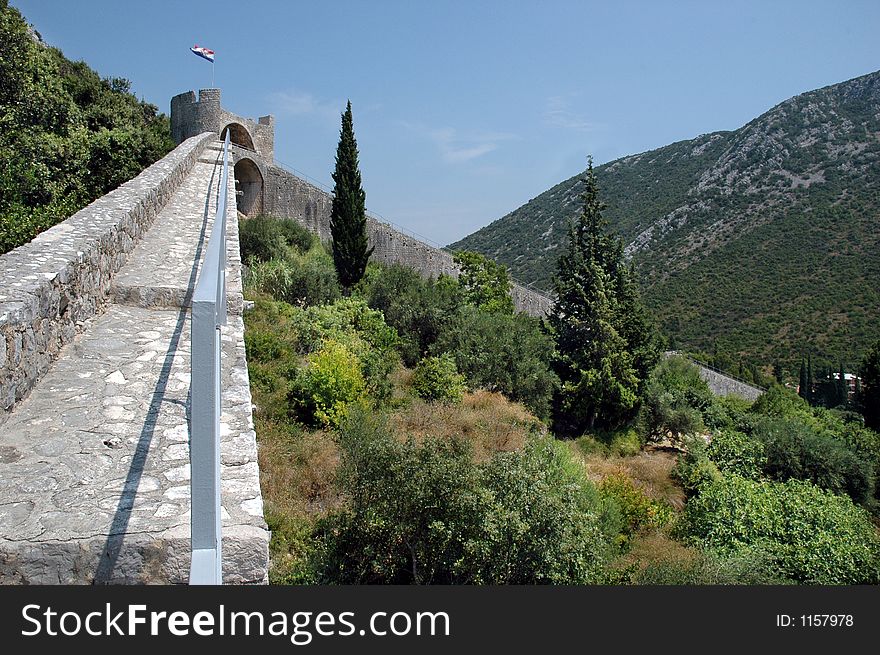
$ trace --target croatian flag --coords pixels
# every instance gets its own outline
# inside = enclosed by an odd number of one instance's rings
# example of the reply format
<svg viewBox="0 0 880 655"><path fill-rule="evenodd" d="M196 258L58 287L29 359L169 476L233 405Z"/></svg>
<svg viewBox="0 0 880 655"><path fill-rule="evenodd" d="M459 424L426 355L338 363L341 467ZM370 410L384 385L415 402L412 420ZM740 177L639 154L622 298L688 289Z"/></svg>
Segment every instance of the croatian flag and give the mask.
<svg viewBox="0 0 880 655"><path fill-rule="evenodd" d="M215 54L214 51L206 48L196 45L191 48L191 52L213 63Z"/></svg>

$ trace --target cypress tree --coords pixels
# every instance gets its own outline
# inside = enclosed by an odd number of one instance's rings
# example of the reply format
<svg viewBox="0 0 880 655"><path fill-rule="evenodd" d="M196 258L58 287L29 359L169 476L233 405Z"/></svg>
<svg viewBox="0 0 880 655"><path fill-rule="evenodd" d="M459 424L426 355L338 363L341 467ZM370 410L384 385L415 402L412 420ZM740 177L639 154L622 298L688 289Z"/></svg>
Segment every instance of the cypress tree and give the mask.
<svg viewBox="0 0 880 655"><path fill-rule="evenodd" d="M808 383L806 366L804 358L802 356L799 373L799 382L798 393L802 398L807 399L808 387Z"/></svg>
<svg viewBox="0 0 880 655"><path fill-rule="evenodd" d="M567 250L560 256L553 282L555 299L549 318L557 349L554 367L562 383L554 403L554 428L559 434L576 435L598 427L614 427L632 416L637 406L641 386L657 359L659 346L653 327L640 301L633 271L623 262L622 243L606 234L598 188L590 158L584 183L583 208L578 220L569 226Z"/></svg>
<svg viewBox="0 0 880 655"><path fill-rule="evenodd" d="M350 100L342 117L342 123L336 157L335 169L333 176L334 184L330 224L333 258L339 281L347 290L362 278L369 258L373 251L368 245L366 230L365 199L358 163L358 151L354 133L351 105Z"/></svg>

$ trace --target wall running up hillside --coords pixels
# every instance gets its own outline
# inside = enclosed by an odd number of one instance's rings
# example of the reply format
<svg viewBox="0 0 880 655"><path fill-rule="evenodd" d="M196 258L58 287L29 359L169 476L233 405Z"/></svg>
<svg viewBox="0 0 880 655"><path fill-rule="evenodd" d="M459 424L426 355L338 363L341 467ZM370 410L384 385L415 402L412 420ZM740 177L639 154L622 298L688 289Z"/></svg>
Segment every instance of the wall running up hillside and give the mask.
<svg viewBox="0 0 880 655"><path fill-rule="evenodd" d="M268 166L263 199L266 213L276 217L294 219L318 235L324 241L332 240L329 227L332 197L323 190L276 166ZM396 263L408 266L427 276L437 277L441 274L457 276L459 271L450 252L431 246L384 223L368 216L367 229L370 244L374 249L372 260L386 264ZM513 284L511 292L516 310L535 316L545 316L549 311L552 302L547 296L517 284Z"/></svg>

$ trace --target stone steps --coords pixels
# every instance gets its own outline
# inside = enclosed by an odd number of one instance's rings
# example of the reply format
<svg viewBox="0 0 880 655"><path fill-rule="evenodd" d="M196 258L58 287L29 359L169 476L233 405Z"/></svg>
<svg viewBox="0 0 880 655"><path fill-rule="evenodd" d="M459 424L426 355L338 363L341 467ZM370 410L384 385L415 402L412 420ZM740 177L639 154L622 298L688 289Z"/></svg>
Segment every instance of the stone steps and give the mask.
<svg viewBox="0 0 880 655"><path fill-rule="evenodd" d="M186 305L210 232L218 192L219 166L198 161L114 279L111 296L114 301L104 313L88 321L85 331L62 349L59 357L27 398L18 404L0 428L0 583L187 583L190 557L188 406L190 379L190 318ZM267 581L268 533L264 524L241 316L233 314L222 334L223 411L221 425L224 580L228 583L261 583ZM233 180L224 192L232 205L227 208L230 300L242 304Z"/></svg>

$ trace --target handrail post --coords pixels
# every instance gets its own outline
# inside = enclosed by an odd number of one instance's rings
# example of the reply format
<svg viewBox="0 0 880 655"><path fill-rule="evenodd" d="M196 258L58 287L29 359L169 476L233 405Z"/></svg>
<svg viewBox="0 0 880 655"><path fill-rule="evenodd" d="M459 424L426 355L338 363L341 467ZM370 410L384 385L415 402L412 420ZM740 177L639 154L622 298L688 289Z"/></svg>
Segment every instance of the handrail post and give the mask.
<svg viewBox="0 0 880 655"><path fill-rule="evenodd" d="M191 319L191 398L190 421L191 511L192 557L189 584L222 584L222 536L220 424L222 392L221 383L221 343L220 326L226 324L226 210L227 206L229 135L228 130L225 141L217 207L211 235L193 295Z"/></svg>

